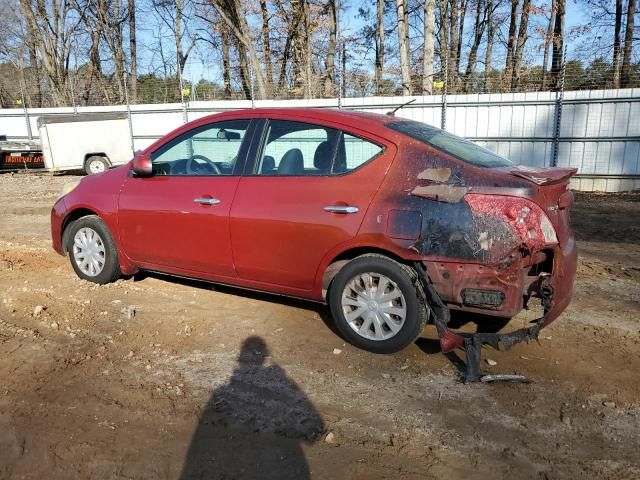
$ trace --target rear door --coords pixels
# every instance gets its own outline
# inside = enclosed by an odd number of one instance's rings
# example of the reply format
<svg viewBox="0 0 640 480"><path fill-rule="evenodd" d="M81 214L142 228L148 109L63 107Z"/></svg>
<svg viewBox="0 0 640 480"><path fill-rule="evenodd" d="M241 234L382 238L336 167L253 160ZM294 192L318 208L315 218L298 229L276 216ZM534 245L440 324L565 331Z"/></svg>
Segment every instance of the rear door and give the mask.
<svg viewBox="0 0 640 480"><path fill-rule="evenodd" d="M146 178L128 177L119 196L119 225L121 240L126 254L138 265L145 268L171 272L184 271L224 277L235 277L229 234L229 214L247 152L251 133L250 120L228 120L197 127L168 142L151 153L153 176Z"/></svg>
<svg viewBox="0 0 640 480"><path fill-rule="evenodd" d="M369 205L385 174L395 148L379 139L366 138L326 125L280 119L269 119L265 123L261 140L250 156L253 160L239 183L231 214L231 237L237 274L240 278L307 291L311 290L318 266L325 255L336 246L349 240L356 235Z"/></svg>

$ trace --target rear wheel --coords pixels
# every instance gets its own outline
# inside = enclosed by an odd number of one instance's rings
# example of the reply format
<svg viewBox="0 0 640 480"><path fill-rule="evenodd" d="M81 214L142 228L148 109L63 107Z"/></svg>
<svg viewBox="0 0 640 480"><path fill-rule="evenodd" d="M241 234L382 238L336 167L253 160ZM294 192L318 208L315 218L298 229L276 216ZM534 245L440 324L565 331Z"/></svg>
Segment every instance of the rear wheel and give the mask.
<svg viewBox="0 0 640 480"><path fill-rule="evenodd" d="M98 216L92 215L78 219L70 225L67 249L73 269L80 278L99 284L111 283L121 276L118 259L118 252L110 232L102 220Z"/></svg>
<svg viewBox="0 0 640 480"><path fill-rule="evenodd" d="M101 173L105 171L109 168L109 164L107 160L103 157L94 155L89 157L85 162L85 172L89 175L95 174L97 173Z"/></svg>
<svg viewBox="0 0 640 480"><path fill-rule="evenodd" d="M429 312L416 288L416 274L411 268L382 255L372 254L358 257L347 264L338 272L330 287L329 298L330 308L337 327L344 336L354 345L374 353L393 353L401 350L415 341L423 330L427 322Z"/></svg>

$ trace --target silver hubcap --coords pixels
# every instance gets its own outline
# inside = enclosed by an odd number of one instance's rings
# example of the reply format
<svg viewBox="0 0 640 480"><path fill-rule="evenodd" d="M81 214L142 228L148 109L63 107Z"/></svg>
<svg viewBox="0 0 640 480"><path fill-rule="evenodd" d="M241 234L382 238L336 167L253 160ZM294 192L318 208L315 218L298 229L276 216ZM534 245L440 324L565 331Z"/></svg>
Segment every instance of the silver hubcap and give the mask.
<svg viewBox="0 0 640 480"><path fill-rule="evenodd" d="M103 162L99 160L94 160L89 163L89 170L93 173L100 173L105 171L105 166Z"/></svg>
<svg viewBox="0 0 640 480"><path fill-rule="evenodd" d="M102 239L96 231L90 228L87 227L79 229L74 238L73 252L74 260L79 269L86 275L92 277L99 275L103 270L105 262L105 247Z"/></svg>
<svg viewBox="0 0 640 480"><path fill-rule="evenodd" d="M406 317L406 301L398 285L386 276L378 273L369 272L360 274L353 278L345 287L342 294L342 305L343 313L350 327L361 336L367 339L379 341L388 339L396 335L403 327Z"/></svg>

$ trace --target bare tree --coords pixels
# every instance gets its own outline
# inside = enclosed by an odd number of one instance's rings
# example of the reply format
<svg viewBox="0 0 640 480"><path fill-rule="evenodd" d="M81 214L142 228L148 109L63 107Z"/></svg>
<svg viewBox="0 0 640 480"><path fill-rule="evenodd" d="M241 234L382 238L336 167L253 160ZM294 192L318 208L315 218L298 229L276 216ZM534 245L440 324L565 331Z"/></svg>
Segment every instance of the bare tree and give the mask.
<svg viewBox="0 0 640 480"><path fill-rule="evenodd" d="M27 26L27 31L32 35L35 48L42 64L43 70L55 104L59 105L68 104L71 99L68 81L71 56L75 38L79 33L79 28L82 16L74 15L74 3L69 0L20 0L19 4L21 13Z"/></svg>
<svg viewBox="0 0 640 480"><path fill-rule="evenodd" d="M247 55L256 79L256 84L260 98L267 98L267 91L266 80L262 72L261 65L254 46L253 40L244 11L241 0L210 0L222 19L227 25L237 40L240 48L240 56L241 64L247 62Z"/></svg>
<svg viewBox="0 0 640 480"><path fill-rule="evenodd" d="M492 0L486 0L487 37L485 55L484 85L485 92L489 91L489 82L491 70L493 48L495 35L495 25L493 17L495 6Z"/></svg>
<svg viewBox="0 0 640 480"><path fill-rule="evenodd" d="M531 2L530 0L523 0L520 23L515 48L511 81L511 90L513 91L518 87L520 79L522 59L524 48L528 38L527 34L528 30L528 25Z"/></svg>
<svg viewBox="0 0 640 480"><path fill-rule="evenodd" d="M407 4L407 0L396 0L396 4L398 28L398 41L400 53L400 64L402 79L402 87L403 95L411 95L411 82L409 60L408 15Z"/></svg>
<svg viewBox="0 0 640 480"><path fill-rule="evenodd" d="M324 95L327 96L333 95L335 78L335 59L336 47L337 25L337 17L336 0L329 0L325 6L324 12L328 19L329 36L325 66L324 83Z"/></svg>
<svg viewBox="0 0 640 480"><path fill-rule="evenodd" d="M224 21L220 20L217 23L217 28L219 29L221 40L223 75L223 84L224 94L226 98L231 98L231 85L230 62L230 55L229 28Z"/></svg>
<svg viewBox="0 0 640 480"><path fill-rule="evenodd" d="M458 75L458 50L460 38L459 37L460 29L459 22L460 18L459 11L459 0L450 0L450 24L449 55L449 59L448 64L450 72L449 77L450 82L454 85L457 83Z"/></svg>
<svg viewBox="0 0 640 480"><path fill-rule="evenodd" d="M270 28L269 25L269 14L266 0L260 0L260 7L262 19L262 33L263 53L265 68L267 95L271 96L273 93L273 72L271 56Z"/></svg>
<svg viewBox="0 0 640 480"><path fill-rule="evenodd" d="M467 92L471 91L473 76L477 60L477 54L483 36L487 15L486 5L483 9L483 0L476 0L476 5L473 38L469 54L465 76L465 81L464 90Z"/></svg>
<svg viewBox="0 0 640 480"><path fill-rule="evenodd" d="M636 4L635 0L628 0L628 4L626 24L621 75L621 86L625 88L630 86L631 80L632 52L634 29L634 21L636 10Z"/></svg>
<svg viewBox="0 0 640 480"><path fill-rule="evenodd" d="M133 103L137 103L137 55L136 32L136 4L135 0L128 0L128 13L129 45L130 62L129 85L129 100Z"/></svg>
<svg viewBox="0 0 640 480"><path fill-rule="evenodd" d="M503 81L503 87L507 87L510 83L512 78L512 74L514 67L514 59L516 39L517 21L517 14L520 0L511 0L510 19L506 50L506 57Z"/></svg>
<svg viewBox="0 0 640 480"><path fill-rule="evenodd" d="M424 7L424 35L423 58L423 75L422 90L423 94L432 94L433 78L433 61L434 53L435 31L435 0L425 0Z"/></svg>
<svg viewBox="0 0 640 480"><path fill-rule="evenodd" d="M556 0L552 0L550 14L545 35L544 42L544 48L542 68L542 79L540 87L541 91L545 89L547 76L548 72L548 58L550 45L553 37L554 25L555 18L556 12Z"/></svg>
<svg viewBox="0 0 640 480"><path fill-rule="evenodd" d="M552 66L551 70L554 88L559 88L559 77L562 67L564 52L564 28L565 20L566 0L556 0L556 12L554 24L553 46L552 55Z"/></svg>
<svg viewBox="0 0 640 480"><path fill-rule="evenodd" d="M384 65L385 47L384 13L384 0L377 0L376 21L375 48L375 74L376 94L379 95L382 93L382 81ZM425 0L428 2L431 0Z"/></svg>

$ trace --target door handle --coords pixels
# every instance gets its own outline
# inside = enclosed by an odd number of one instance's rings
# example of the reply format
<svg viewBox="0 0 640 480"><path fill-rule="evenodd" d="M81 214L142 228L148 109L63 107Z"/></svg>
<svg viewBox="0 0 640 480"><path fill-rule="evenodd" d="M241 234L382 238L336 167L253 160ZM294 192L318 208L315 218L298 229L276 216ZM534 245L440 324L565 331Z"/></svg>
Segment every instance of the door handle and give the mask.
<svg viewBox="0 0 640 480"><path fill-rule="evenodd" d="M193 201L200 204L207 205L216 205L222 202L218 199L214 198L195 198Z"/></svg>
<svg viewBox="0 0 640 480"><path fill-rule="evenodd" d="M359 208L355 206L335 205L324 206L324 210L331 213L350 214L359 213Z"/></svg>

